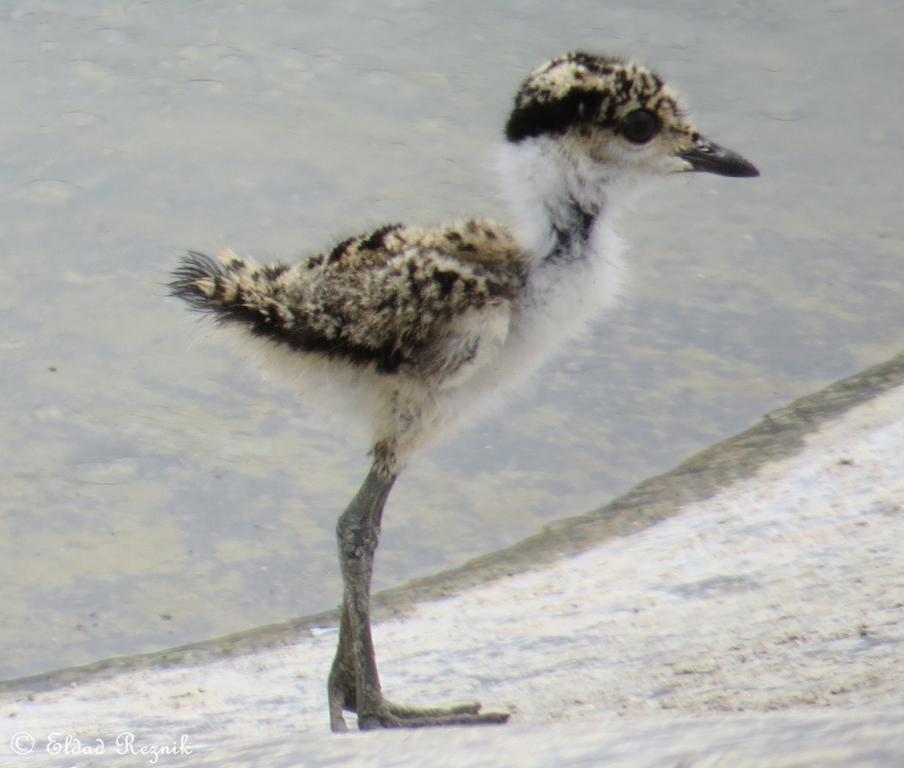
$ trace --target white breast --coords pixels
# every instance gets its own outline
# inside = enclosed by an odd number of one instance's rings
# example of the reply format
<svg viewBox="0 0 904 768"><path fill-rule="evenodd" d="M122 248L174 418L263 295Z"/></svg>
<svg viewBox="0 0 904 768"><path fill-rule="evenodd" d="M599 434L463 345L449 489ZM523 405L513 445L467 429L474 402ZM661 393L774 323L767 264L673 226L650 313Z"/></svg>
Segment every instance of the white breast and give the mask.
<svg viewBox="0 0 904 768"><path fill-rule="evenodd" d="M458 386L443 390L437 415L446 431L450 423L459 424L498 405L511 390L550 360L566 343L586 330L592 320L616 304L626 281L627 270L622 258L622 243L610 228L602 221L593 234L592 247L586 258L570 262L538 266L531 275L524 294L511 313L508 334L491 361L487 359L479 371Z"/></svg>

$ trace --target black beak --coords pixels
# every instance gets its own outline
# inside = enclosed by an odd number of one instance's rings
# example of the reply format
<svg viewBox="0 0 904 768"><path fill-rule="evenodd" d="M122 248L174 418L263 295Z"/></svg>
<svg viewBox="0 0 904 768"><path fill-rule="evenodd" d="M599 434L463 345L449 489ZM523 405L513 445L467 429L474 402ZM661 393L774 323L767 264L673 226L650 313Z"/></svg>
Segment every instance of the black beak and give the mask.
<svg viewBox="0 0 904 768"><path fill-rule="evenodd" d="M755 177L760 175L757 168L743 157L733 151L718 145L698 135L692 148L688 150L680 151L675 154L690 164L688 171L699 172L707 172L730 177Z"/></svg>

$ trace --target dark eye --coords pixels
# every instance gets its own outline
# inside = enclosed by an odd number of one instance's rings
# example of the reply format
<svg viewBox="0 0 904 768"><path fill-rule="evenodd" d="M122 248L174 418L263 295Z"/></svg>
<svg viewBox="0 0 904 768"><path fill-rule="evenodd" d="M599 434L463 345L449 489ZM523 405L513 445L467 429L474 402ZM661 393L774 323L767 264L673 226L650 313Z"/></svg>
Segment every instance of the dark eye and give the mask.
<svg viewBox="0 0 904 768"><path fill-rule="evenodd" d="M637 144L643 144L649 141L659 132L661 125L659 118L651 112L645 109L639 109L631 112L622 119L620 126L620 132L631 142Z"/></svg>

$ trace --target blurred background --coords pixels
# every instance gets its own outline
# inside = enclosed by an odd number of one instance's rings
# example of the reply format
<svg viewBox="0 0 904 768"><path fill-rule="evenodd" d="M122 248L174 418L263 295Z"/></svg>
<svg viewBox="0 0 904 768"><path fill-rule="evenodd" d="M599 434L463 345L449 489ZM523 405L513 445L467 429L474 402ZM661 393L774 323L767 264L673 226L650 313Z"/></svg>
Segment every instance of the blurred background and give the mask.
<svg viewBox="0 0 904 768"><path fill-rule="evenodd" d="M630 55L658 69L687 98L700 130L758 164L763 178L743 181L705 176L668 179L621 222L633 269L628 299L567 349L504 410L418 458L396 487L386 513L374 587L394 585L513 543L555 519L585 512L751 423L766 411L892 355L904 347L904 290L900 280L904 235L904 104L899 96L904 60L904 5L891 1L796 4L781 2L458 2L122 2L45 0L0 10L0 143L0 225L4 245L0 275L0 564L5 619L0 628L0 679L198 640L333 607L341 594L334 540L335 519L367 471L366 438L337 427L261 376L230 342L165 296L168 274L183 250L231 248L267 260L300 258L388 220L426 224L475 215L507 220L495 178L495 152L515 89L529 70L556 54L579 48Z"/></svg>

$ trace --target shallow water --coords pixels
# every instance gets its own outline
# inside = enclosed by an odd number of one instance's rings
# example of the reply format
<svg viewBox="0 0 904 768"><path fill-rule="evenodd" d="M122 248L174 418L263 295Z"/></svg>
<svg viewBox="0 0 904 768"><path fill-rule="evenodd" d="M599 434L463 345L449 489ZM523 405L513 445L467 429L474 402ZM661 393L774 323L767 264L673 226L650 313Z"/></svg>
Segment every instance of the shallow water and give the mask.
<svg viewBox="0 0 904 768"><path fill-rule="evenodd" d="M283 259L323 249L345 235L391 219L427 223L473 214L506 217L493 185L493 152L514 88L530 67L570 47L629 53L658 67L688 97L701 130L752 159L764 174L756 182L702 177L670 180L638 206L619 228L630 242L633 277L629 300L554 363L508 409L420 458L398 485L388 507L375 582L384 587L516 541L549 521L596 507L639 480L744 427L771 408L904 348L902 285L904 123L896 95L904 60L904 7L892 2L831 2L816 8L776 3L635 3L618 9L595 3L348 2L307 9L287 2L118 5L90 0L76 5L47 1L0 16L7 77L0 81L0 200L6 255L1 273L0 404L0 579L8 586L0 638L0 678L195 640L331 607L340 595L333 534L335 517L364 473L366 443L332 428L230 352L230 340L197 325L162 287L180 250L224 247Z"/></svg>

